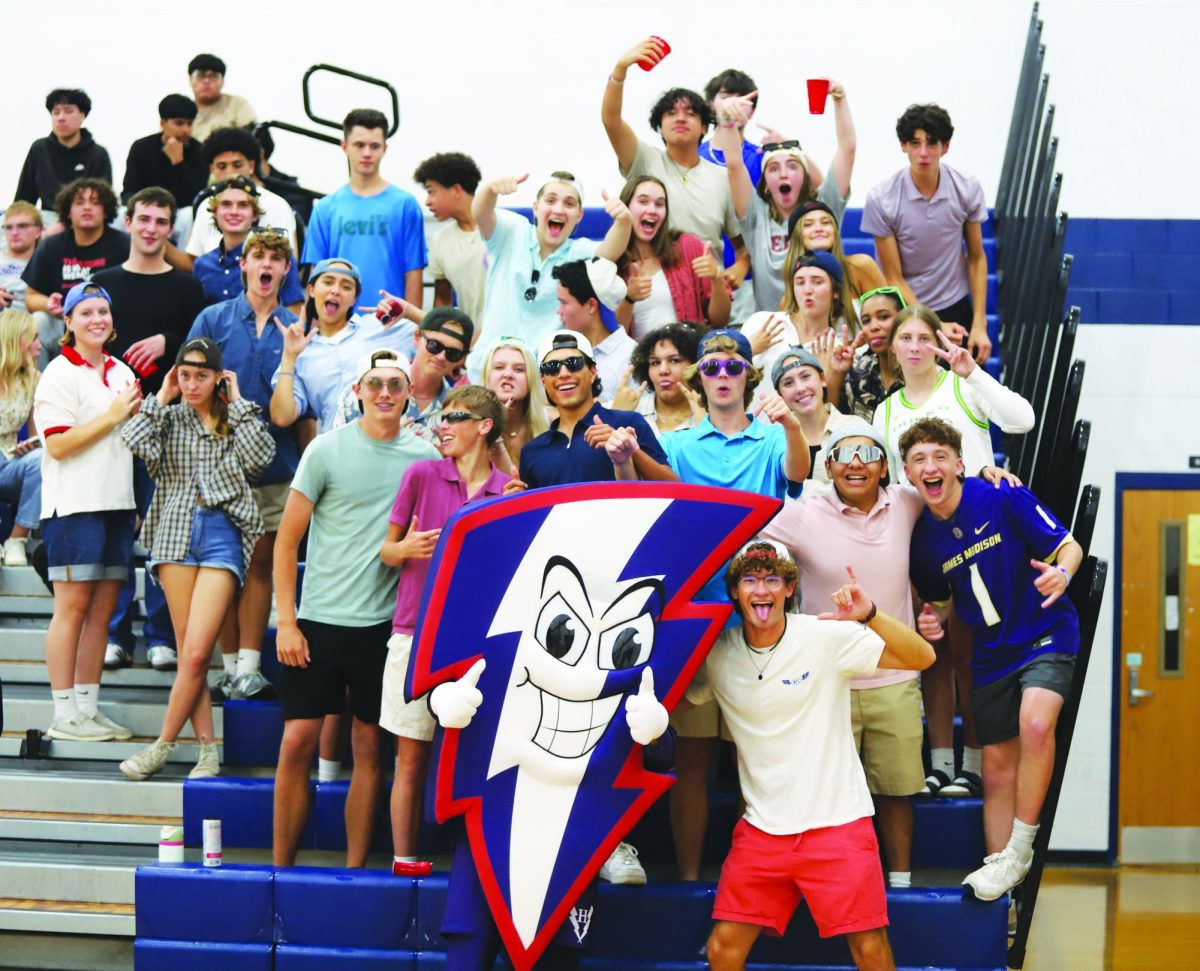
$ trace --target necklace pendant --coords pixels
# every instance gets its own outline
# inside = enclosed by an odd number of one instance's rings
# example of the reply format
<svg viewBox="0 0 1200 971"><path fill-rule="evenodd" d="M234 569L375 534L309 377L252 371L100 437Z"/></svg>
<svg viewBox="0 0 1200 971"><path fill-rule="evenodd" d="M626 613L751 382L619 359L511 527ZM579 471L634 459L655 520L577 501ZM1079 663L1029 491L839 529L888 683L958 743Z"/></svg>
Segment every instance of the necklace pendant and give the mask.
<svg viewBox="0 0 1200 971"><path fill-rule="evenodd" d="M763 680L763 675L760 673L758 676L758 680L761 681Z"/></svg>

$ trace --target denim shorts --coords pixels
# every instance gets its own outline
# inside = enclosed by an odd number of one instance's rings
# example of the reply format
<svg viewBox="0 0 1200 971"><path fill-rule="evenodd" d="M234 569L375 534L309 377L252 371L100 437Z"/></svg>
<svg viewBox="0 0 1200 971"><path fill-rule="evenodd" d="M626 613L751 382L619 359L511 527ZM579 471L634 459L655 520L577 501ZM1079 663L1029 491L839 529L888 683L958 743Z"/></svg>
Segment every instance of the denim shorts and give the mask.
<svg viewBox="0 0 1200 971"><path fill-rule="evenodd" d="M160 563L167 563L228 570L234 574L240 584L244 578L242 534L221 509L197 506L193 517L188 553L181 559L155 561L151 566L155 571Z"/></svg>
<svg viewBox="0 0 1200 971"><path fill-rule="evenodd" d="M51 581L75 581L126 580L132 556L135 520L134 509L88 512L49 517L42 522L44 544L47 552L48 576Z"/></svg>

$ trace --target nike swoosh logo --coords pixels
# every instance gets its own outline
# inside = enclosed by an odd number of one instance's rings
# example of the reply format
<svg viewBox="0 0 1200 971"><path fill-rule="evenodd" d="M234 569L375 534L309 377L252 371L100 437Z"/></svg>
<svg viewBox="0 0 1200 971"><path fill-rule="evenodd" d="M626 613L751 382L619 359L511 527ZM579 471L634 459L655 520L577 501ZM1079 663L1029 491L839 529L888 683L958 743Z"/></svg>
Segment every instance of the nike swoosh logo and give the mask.
<svg viewBox="0 0 1200 971"><path fill-rule="evenodd" d="M981 526L974 530L974 535L980 535L983 530L990 524L990 519Z"/></svg>

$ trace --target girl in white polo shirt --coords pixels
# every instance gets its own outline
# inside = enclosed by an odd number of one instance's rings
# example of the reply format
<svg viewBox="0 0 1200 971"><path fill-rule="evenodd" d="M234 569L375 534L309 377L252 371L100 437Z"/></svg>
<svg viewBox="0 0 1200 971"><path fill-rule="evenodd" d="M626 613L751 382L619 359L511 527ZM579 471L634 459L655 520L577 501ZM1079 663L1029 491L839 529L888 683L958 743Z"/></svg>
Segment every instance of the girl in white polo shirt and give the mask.
<svg viewBox="0 0 1200 971"><path fill-rule="evenodd" d="M99 286L84 282L70 289L64 300L64 352L47 366L34 395L33 418L43 443L42 490L42 527L55 599L53 616L46 637L46 658L54 701L54 719L47 733L52 738L76 741L128 740L133 732L109 719L97 707L109 619L127 575L132 550L135 512L132 455L120 439L119 426L141 407L141 392L132 370L103 350L115 337L109 294Z"/></svg>

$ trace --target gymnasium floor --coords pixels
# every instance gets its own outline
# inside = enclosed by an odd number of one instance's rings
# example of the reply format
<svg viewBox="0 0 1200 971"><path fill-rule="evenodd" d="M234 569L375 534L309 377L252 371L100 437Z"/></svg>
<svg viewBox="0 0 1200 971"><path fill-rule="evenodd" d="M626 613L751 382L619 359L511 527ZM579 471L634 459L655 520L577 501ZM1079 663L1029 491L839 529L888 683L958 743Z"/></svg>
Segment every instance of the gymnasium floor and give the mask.
<svg viewBox="0 0 1200 971"><path fill-rule="evenodd" d="M1119 869L1060 867L1045 870L1023 971L1190 971L1200 968L1200 866L1176 867L1127 867Z"/></svg>

